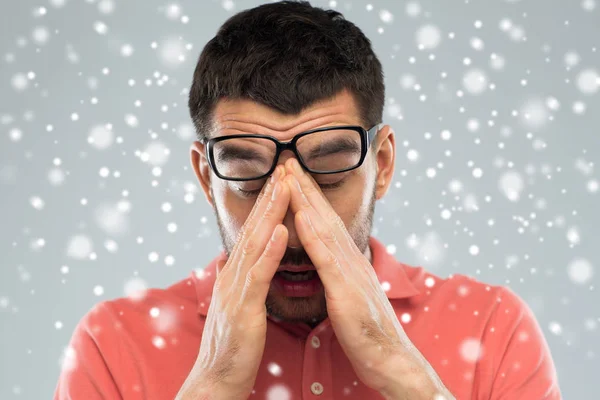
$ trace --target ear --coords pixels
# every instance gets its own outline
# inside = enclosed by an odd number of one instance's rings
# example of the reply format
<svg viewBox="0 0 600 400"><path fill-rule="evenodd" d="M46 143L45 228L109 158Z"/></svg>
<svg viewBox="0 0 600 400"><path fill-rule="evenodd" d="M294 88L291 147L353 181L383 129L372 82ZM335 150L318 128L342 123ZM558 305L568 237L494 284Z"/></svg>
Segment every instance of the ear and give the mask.
<svg viewBox="0 0 600 400"><path fill-rule="evenodd" d="M211 170L206 157L206 149L205 145L198 141L194 141L190 148L191 163L197 178L201 186L207 200L210 205L214 207L211 188Z"/></svg>
<svg viewBox="0 0 600 400"><path fill-rule="evenodd" d="M395 165L395 138L394 133L389 125L384 125L375 137L375 142L371 145L375 159L376 169L376 180L375 185L376 199L379 200L386 194L392 181Z"/></svg>

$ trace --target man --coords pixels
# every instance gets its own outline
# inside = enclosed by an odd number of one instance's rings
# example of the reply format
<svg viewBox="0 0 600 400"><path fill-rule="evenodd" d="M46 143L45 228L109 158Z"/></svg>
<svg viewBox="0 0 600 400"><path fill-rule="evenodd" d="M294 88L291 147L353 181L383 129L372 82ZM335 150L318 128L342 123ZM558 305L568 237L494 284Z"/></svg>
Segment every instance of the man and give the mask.
<svg viewBox="0 0 600 400"><path fill-rule="evenodd" d="M120 299L100 303L80 321L71 340L72 363L62 371L54 399L427 399L561 399L556 374L548 347L530 309L510 289L487 285L459 275L446 279L396 261L370 233L375 201L384 196L392 180L395 162L395 138L390 126L381 123L384 95L382 67L364 34L339 13L315 8L306 2L278 2L237 13L226 22L200 55L189 97L189 109L200 139L191 146L191 163L207 199L215 212L225 250L203 270L164 290L151 289L142 300ZM165 311L177 321L166 328L153 320Z"/></svg>

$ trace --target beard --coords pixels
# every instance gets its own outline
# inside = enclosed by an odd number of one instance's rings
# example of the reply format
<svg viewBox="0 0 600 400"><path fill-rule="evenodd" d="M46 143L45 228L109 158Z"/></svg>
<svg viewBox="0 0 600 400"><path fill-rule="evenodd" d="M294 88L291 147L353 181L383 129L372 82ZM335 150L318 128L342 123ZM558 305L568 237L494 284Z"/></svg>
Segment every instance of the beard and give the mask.
<svg viewBox="0 0 600 400"><path fill-rule="evenodd" d="M275 291L271 285L265 303L267 314L276 320L294 323L304 323L313 328L328 317L326 299L324 290L307 297L288 297ZM346 228L357 247L364 255L367 251L372 227L376 194L376 188L374 184L371 196L366 209L362 212L358 212L355 219L346 224ZM294 265L313 265L312 261L303 248L292 248L288 247L279 265L287 264ZM227 233L217 207L214 207L218 227L225 252L228 258L235 245L233 238L237 236Z"/></svg>

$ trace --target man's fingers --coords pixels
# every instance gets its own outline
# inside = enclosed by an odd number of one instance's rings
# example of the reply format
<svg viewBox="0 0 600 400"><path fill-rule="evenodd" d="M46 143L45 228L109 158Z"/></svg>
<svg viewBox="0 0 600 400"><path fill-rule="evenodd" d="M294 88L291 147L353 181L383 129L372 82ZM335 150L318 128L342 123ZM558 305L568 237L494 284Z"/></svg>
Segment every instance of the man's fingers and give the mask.
<svg viewBox="0 0 600 400"><path fill-rule="evenodd" d="M245 302L251 303L251 305L263 307L271 281L279 266L282 258L286 251L288 239L288 230L283 224L277 224L259 259L249 271L246 277L246 287L244 288L245 296Z"/></svg>
<svg viewBox="0 0 600 400"><path fill-rule="evenodd" d="M239 253L239 263L249 268L256 263L264 250L276 226L282 222L288 209L290 198L290 194L289 187L280 180L271 194L269 202L263 210L262 214L255 222L254 230L250 233L248 238L241 246Z"/></svg>
<svg viewBox="0 0 600 400"><path fill-rule="evenodd" d="M241 259L240 248L249 240L251 240L253 232L265 209L268 205L272 197L272 192L276 182L278 181L282 175L283 168L277 167L272 176L276 177L273 181L270 177L268 183L264 185L263 189L241 229L233 249L232 248L229 264L238 265Z"/></svg>

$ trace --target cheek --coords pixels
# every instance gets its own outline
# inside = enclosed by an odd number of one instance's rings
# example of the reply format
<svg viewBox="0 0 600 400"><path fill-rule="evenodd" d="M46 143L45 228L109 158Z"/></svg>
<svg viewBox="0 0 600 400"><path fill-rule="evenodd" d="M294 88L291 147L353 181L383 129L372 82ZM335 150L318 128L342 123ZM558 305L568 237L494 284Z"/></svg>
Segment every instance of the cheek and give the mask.
<svg viewBox="0 0 600 400"><path fill-rule="evenodd" d="M373 183L368 179L367 174L356 174L351 181L335 192L325 192L325 196L328 200L335 211L340 216L347 227L351 227L356 222L362 220L368 211L372 195L373 187Z"/></svg>
<svg viewBox="0 0 600 400"><path fill-rule="evenodd" d="M255 203L255 199L249 199L242 198L234 194L230 188L225 184L222 184L214 188L215 201L223 227L226 231L230 238L236 238L238 233L249 215Z"/></svg>

